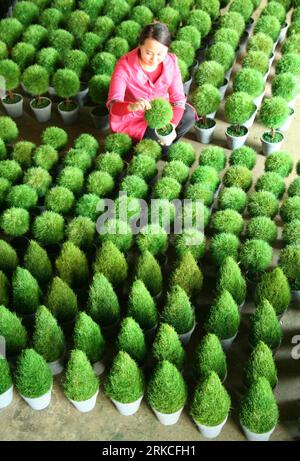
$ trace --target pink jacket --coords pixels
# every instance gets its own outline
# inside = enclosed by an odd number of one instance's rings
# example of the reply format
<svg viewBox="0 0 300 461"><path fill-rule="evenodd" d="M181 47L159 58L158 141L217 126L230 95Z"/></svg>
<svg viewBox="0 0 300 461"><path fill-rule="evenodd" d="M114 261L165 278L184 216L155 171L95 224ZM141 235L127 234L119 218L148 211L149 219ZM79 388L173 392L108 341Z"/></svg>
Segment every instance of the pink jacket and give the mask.
<svg viewBox="0 0 300 461"><path fill-rule="evenodd" d="M124 101L133 102L141 97L150 100L158 97L162 97L169 101L174 106L185 107L186 98L184 92L182 80L180 72L175 54L168 53L163 63L162 73L154 85L143 70L139 63L138 56L138 47L131 51L120 58L116 65L111 81L108 95L107 106L109 109L112 102L119 101ZM110 112L110 127L113 132L121 132L126 133L133 138L138 140L142 139L147 128L147 124L144 117L144 111L139 111L131 112L123 116L118 116Z"/></svg>

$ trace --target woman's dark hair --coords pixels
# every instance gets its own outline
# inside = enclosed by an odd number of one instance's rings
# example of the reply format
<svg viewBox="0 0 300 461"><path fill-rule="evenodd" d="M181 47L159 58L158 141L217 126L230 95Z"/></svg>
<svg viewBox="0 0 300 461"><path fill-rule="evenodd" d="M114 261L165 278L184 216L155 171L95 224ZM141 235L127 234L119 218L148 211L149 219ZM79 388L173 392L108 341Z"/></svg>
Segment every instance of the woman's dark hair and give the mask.
<svg viewBox="0 0 300 461"><path fill-rule="evenodd" d="M140 46L144 43L146 39L153 39L166 46L169 47L171 43L171 36L170 32L168 28L165 24L157 22L149 24L148 25L144 27L140 35L139 42Z"/></svg>

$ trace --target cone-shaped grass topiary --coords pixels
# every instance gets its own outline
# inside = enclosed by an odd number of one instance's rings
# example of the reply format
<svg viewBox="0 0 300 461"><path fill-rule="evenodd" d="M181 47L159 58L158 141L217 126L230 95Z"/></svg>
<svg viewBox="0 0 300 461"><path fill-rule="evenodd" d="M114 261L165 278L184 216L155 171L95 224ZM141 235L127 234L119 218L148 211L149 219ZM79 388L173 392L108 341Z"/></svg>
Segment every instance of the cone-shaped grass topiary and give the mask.
<svg viewBox="0 0 300 461"><path fill-rule="evenodd" d="M272 38L268 35L262 32L258 32L253 35L250 38L248 44L248 48L247 46L248 51L260 51L264 53L269 57L272 53L274 44Z"/></svg>
<svg viewBox="0 0 300 461"><path fill-rule="evenodd" d="M209 166L214 168L219 172L221 172L224 168L226 163L226 159L225 154L223 149L217 146L213 146L211 147L205 148L201 153L200 157L199 158L199 164L203 166Z"/></svg>
<svg viewBox="0 0 300 461"><path fill-rule="evenodd" d="M72 350L68 363L64 380L63 385L65 395L70 399L76 401L83 401L88 400L98 392L99 386L99 381L95 374L93 369L85 353L80 350Z"/></svg>
<svg viewBox="0 0 300 461"><path fill-rule="evenodd" d="M233 234L229 233L220 233L214 236L213 236L210 243L210 247L209 251L212 258L217 265L221 265L225 259L229 256L236 260L238 259L238 254L239 250L240 242L237 236Z"/></svg>
<svg viewBox="0 0 300 461"><path fill-rule="evenodd" d="M233 49L236 49L239 43L239 34L234 29L230 28L220 27L216 32L214 36L214 42L216 43L220 42L223 43L227 43L231 45Z"/></svg>
<svg viewBox="0 0 300 461"><path fill-rule="evenodd" d="M252 184L252 174L250 170L246 167L239 165L232 165L226 172L223 178L223 182L224 186L229 187L236 186L234 187L239 187L245 191L249 190Z"/></svg>
<svg viewBox="0 0 300 461"><path fill-rule="evenodd" d="M9 206L12 207L25 208L23 209L28 210L37 204L38 198L36 191L26 184L20 184L22 185L12 187L9 192L6 199Z"/></svg>
<svg viewBox="0 0 300 461"><path fill-rule="evenodd" d="M200 33L202 38L206 37L209 33L211 29L212 25L211 19L208 13L200 9L191 10L187 18L187 25L194 26Z"/></svg>
<svg viewBox="0 0 300 461"><path fill-rule="evenodd" d="M28 338L27 332L21 321L16 314L12 312L4 306L0 306L0 336L4 337L5 339L6 352L7 356L16 356L27 346Z"/></svg>
<svg viewBox="0 0 300 461"><path fill-rule="evenodd" d="M169 123L173 116L173 112L170 103L162 98L158 98L151 101L151 108L145 111L145 118L149 127L153 129L157 128L158 129L165 127Z"/></svg>
<svg viewBox="0 0 300 461"><path fill-rule="evenodd" d="M0 218L0 224L1 228L6 235L13 237L19 237L27 233L29 229L30 225L30 217L28 211L22 208L11 207L5 210Z"/></svg>
<svg viewBox="0 0 300 461"><path fill-rule="evenodd" d="M266 216L271 218L275 217L278 211L278 201L275 196L271 192L265 191L259 191L257 192L253 192L250 196L248 202L248 212L251 217L262 216Z"/></svg>
<svg viewBox="0 0 300 461"><path fill-rule="evenodd" d="M156 296L161 292L162 288L162 274L161 269L157 261L152 254L147 250L138 257L136 268L136 278L144 283L145 287L149 290L152 296Z"/></svg>
<svg viewBox="0 0 300 461"><path fill-rule="evenodd" d="M288 307L291 301L290 287L289 286L288 281L284 273L280 267L277 267L270 272L263 274L261 280L258 284L255 291L255 301L257 304L263 301L263 299L267 299L272 305L277 315L281 315Z"/></svg>
<svg viewBox="0 0 300 461"><path fill-rule="evenodd" d="M241 424L252 432L259 434L267 433L275 427L278 421L279 413L275 398L270 385L266 378L260 377L252 384L242 400L239 412Z"/></svg>
<svg viewBox="0 0 300 461"><path fill-rule="evenodd" d="M195 260L199 260L204 256L206 249L206 240L204 234L196 229L192 228L189 228L184 230L182 234L178 235L174 243L175 248L177 256L180 258L185 252L190 251L195 259Z"/></svg>
<svg viewBox="0 0 300 461"><path fill-rule="evenodd" d="M187 386L181 374L175 366L167 360L164 360L156 366L148 384L147 395L147 399L151 407L161 413L168 414L175 413L184 407L187 399Z"/></svg>
<svg viewBox="0 0 300 461"><path fill-rule="evenodd" d="M212 216L210 223L211 228L216 232L223 233L230 233L238 235L242 232L244 226L244 222L242 217L237 211L230 209L226 209L215 212Z"/></svg>
<svg viewBox="0 0 300 461"><path fill-rule="evenodd" d="M253 275L263 271L268 268L272 260L272 248L267 242L260 239L254 239L252 240L248 240L243 244L241 246L240 253L240 257L241 265L246 272Z"/></svg>
<svg viewBox="0 0 300 461"><path fill-rule="evenodd" d="M132 244L132 238L133 240L132 232L131 228L127 222L117 219L111 218L113 219L109 219L102 225L97 226L97 230L99 234L100 241L105 242L109 241L113 242L120 251L125 252L129 250Z"/></svg>
<svg viewBox="0 0 300 461"><path fill-rule="evenodd" d="M236 303L231 294L226 290L222 291L215 300L211 308L205 323L204 327L206 332L216 334L221 340L228 339L233 337L237 334L240 322L240 316L238 308Z"/></svg>
<svg viewBox="0 0 300 461"><path fill-rule="evenodd" d="M65 347L65 341L63 333L56 320L48 309L44 306L40 306L36 312L34 329L32 341L33 347L45 360L47 362L52 362L58 360L63 356Z"/></svg>
<svg viewBox="0 0 300 461"><path fill-rule="evenodd" d="M112 241L108 240L103 243L102 247L98 251L94 267L95 272L102 273L109 281L115 287L120 285L126 280L128 273L128 266L125 258L123 254L116 246Z"/></svg>
<svg viewBox="0 0 300 461"><path fill-rule="evenodd" d="M4 240L0 240L0 251L1 255L0 264L0 270L4 271L7 274L11 274L16 268L18 264L18 257L16 252L14 248Z"/></svg>
<svg viewBox="0 0 300 461"><path fill-rule="evenodd" d="M147 349L145 341L144 334L141 328L137 322L131 317L126 317L122 321L116 343L118 350L124 351L138 363L143 363L146 357Z"/></svg>
<svg viewBox="0 0 300 461"><path fill-rule="evenodd" d="M186 251L181 258L178 263L177 267L174 271L171 276L171 281L170 286L172 287L178 285L185 290L188 296L191 297L199 293L202 287L203 279L203 275L190 251Z"/></svg>
<svg viewBox="0 0 300 461"><path fill-rule="evenodd" d="M0 384L0 395L3 394L10 389L13 385L12 375L8 361L3 357L1 355L0 360L0 377L1 375Z"/></svg>
<svg viewBox="0 0 300 461"><path fill-rule="evenodd" d="M31 240L26 250L24 257L24 266L35 278L40 284L45 284L49 282L52 278L52 274L53 274L51 262L45 249L43 249L35 240Z"/></svg>
<svg viewBox="0 0 300 461"><path fill-rule="evenodd" d="M197 380L207 378L213 370L219 377L222 382L225 379L227 374L227 367L226 356L222 348L219 338L215 334L209 333L203 337L195 352L194 360L193 365L193 372Z"/></svg>
<svg viewBox="0 0 300 461"><path fill-rule="evenodd" d="M249 220L246 230L246 237L249 239L259 239L264 240L269 243L273 243L277 237L277 226L269 217L265 216L258 216Z"/></svg>
<svg viewBox="0 0 300 461"><path fill-rule="evenodd" d="M128 197L125 195L120 194L118 198L115 200L116 214L116 218L122 222L130 223L131 221L136 219L140 216L141 212L141 205L140 200L133 197ZM128 242L129 244L129 239Z"/></svg>
<svg viewBox="0 0 300 461"><path fill-rule="evenodd" d="M44 358L33 349L24 349L18 359L15 375L15 384L18 391L22 396L29 398L37 398L47 393L52 387L53 380L51 371Z"/></svg>
<svg viewBox="0 0 300 461"><path fill-rule="evenodd" d="M282 238L283 242L287 245L296 244L296 245L300 244L300 220L295 219L289 223L285 223L282 233Z"/></svg>
<svg viewBox="0 0 300 461"><path fill-rule="evenodd" d="M137 155L139 156L134 156L129 166L128 173L131 174L139 176L142 178L147 182L149 182L157 173L157 169L155 160L148 156L144 155Z"/></svg>
<svg viewBox="0 0 300 461"><path fill-rule="evenodd" d="M269 382L272 388L274 388L277 382L277 376L276 365L275 365L271 350L269 348L263 341L259 341L248 360L243 372L243 380L246 386L249 387L260 377L265 377Z"/></svg>
<svg viewBox="0 0 300 461"><path fill-rule="evenodd" d="M119 351L113 362L105 382L104 389L105 394L115 401L125 404L135 402L144 395L144 378L142 372L138 367L135 361L124 351Z"/></svg>
<svg viewBox="0 0 300 461"><path fill-rule="evenodd" d="M184 334L190 331L193 327L195 323L195 315L194 310L186 293L180 286L174 285L172 289L168 296L166 304L162 312L162 317L163 321L173 326L178 335Z"/></svg>
<svg viewBox="0 0 300 461"><path fill-rule="evenodd" d="M256 347L262 340L269 348L273 350L277 348L280 344L282 339L282 332L280 324L273 307L268 300L263 298L259 303L254 313L251 318L251 322L249 334L249 341L252 347Z"/></svg>
<svg viewBox="0 0 300 461"><path fill-rule="evenodd" d="M19 164L14 160L4 160L0 161L0 175L1 177L6 179L12 183L16 182L21 178L22 174L22 170Z"/></svg>
<svg viewBox="0 0 300 461"><path fill-rule="evenodd" d="M150 251L154 256L159 253L163 253L167 250L168 239L166 231L161 227L157 224L150 224L141 229L140 233L137 238L137 244L139 249L142 253L146 251Z"/></svg>
<svg viewBox="0 0 300 461"><path fill-rule="evenodd" d="M242 69L235 75L233 83L233 92L244 92L248 94L253 98L254 98L262 94L264 90L264 81L262 76L260 72L252 67L246 67Z"/></svg>
<svg viewBox="0 0 300 461"><path fill-rule="evenodd" d="M41 215L36 217L33 226L33 234L35 239L40 243L44 245L53 244L58 243L62 241L64 237L64 220L62 216L58 214L51 211L44 211Z"/></svg>
<svg viewBox="0 0 300 461"><path fill-rule="evenodd" d="M12 286L13 304L16 312L23 314L30 314L35 313L39 305L40 291L37 281L31 274L27 269L22 268L18 266L13 276L12 281Z"/></svg>
<svg viewBox="0 0 300 461"><path fill-rule="evenodd" d="M133 284L129 296L128 307L127 312L128 316L133 317L143 330L147 330L153 328L157 324L158 320L158 314L155 302L142 280L136 280Z"/></svg>
<svg viewBox="0 0 300 461"><path fill-rule="evenodd" d="M168 360L171 364L172 363L180 370L183 366L185 358L185 352L182 345L180 340L177 334L172 326L166 323L161 323L155 337L152 347L152 354L155 361L159 363L164 360Z"/></svg>
<svg viewBox="0 0 300 461"><path fill-rule="evenodd" d="M73 321L77 314L78 310L77 302L77 298L75 294L71 288L62 280L58 277L54 277L49 288L45 304L51 312L57 319L59 323L61 323Z"/></svg>
<svg viewBox="0 0 300 461"><path fill-rule="evenodd" d="M233 48L230 44L222 42L218 42L214 44L208 49L207 56L208 60L217 62L222 65L225 71L229 70L232 66L235 59L235 53Z"/></svg>
<svg viewBox="0 0 300 461"><path fill-rule="evenodd" d="M90 218L82 216L78 216L68 223L66 230L66 234L69 240L75 245L81 248L83 247L87 247L91 246L94 240L95 232L96 231L95 224Z"/></svg>
<svg viewBox="0 0 300 461"><path fill-rule="evenodd" d="M61 128L53 126L45 129L42 134L42 140L43 144L49 145L55 149L60 150L67 144L68 140L68 135L66 131Z"/></svg>
<svg viewBox="0 0 300 461"><path fill-rule="evenodd" d="M55 264L59 277L69 285L75 287L85 285L88 280L89 275L89 271L87 259L85 253L72 243L73 242L68 241L63 244L61 250L59 257L56 259Z"/></svg>
<svg viewBox="0 0 300 461"><path fill-rule="evenodd" d="M261 15L261 16L257 22L254 29L254 34L261 32L264 33L272 38L272 39L274 43L277 39L280 32L281 26L281 25L279 21L275 16L267 15Z"/></svg>
<svg viewBox="0 0 300 461"><path fill-rule="evenodd" d="M74 346L75 348L84 352L89 360L92 364L102 359L104 354L105 348L105 341L102 335L101 330L98 324L93 321L91 317L84 312L81 312L78 317L75 324L73 336Z"/></svg>
<svg viewBox="0 0 300 461"><path fill-rule="evenodd" d="M50 189L47 193L45 199L45 205L48 210L58 213L63 215L68 213L72 209L74 202L74 195L68 188L57 186Z"/></svg>
<svg viewBox="0 0 300 461"><path fill-rule="evenodd" d="M92 284L89 289L88 312L94 320L102 326L107 326L112 325L118 321L120 316L120 308L118 298L111 284L104 275L100 273L96 273L93 278Z"/></svg>
<svg viewBox="0 0 300 461"><path fill-rule="evenodd" d="M190 412L192 417L196 423L211 427L217 426L224 422L227 418L230 410L231 401L229 395L226 390L222 385L220 379L216 373L213 370L196 388L191 405L191 409Z"/></svg>
<svg viewBox="0 0 300 461"><path fill-rule="evenodd" d="M270 171L265 173L261 176L258 179L256 183L255 188L257 191L267 191L273 193L276 198L279 199L281 198L285 191L285 184L284 180L281 175L275 172Z"/></svg>
<svg viewBox="0 0 300 461"><path fill-rule="evenodd" d="M121 133L114 133L109 135L108 135L105 140L105 150L109 152L114 152L118 154L123 158L130 150L132 146L132 140L127 134Z"/></svg>
<svg viewBox="0 0 300 461"><path fill-rule="evenodd" d="M290 114L290 110L286 101L286 100L280 97L273 97L271 98L267 98L264 100L260 110L260 119L263 125L271 129L271 133L264 133L262 138L266 141L273 142L278 138L280 141L282 138L282 134L275 135L275 129L279 128L283 124Z"/></svg>
<svg viewBox="0 0 300 461"><path fill-rule="evenodd" d="M283 203L280 210L280 215L282 219L283 222L286 223L290 222L296 219L300 219L300 197L298 196L293 196L295 197L290 197L286 200Z"/></svg>
<svg viewBox="0 0 300 461"><path fill-rule="evenodd" d="M228 256L223 262L220 267L217 280L217 290L221 293L225 290L229 292L239 307L245 300L247 288L245 279L242 275L240 268L236 261L232 257Z"/></svg>
<svg viewBox="0 0 300 461"><path fill-rule="evenodd" d="M203 61L199 66L196 72L195 77L195 82L197 86L201 86L205 84L210 84L218 88L223 85L225 72L224 67L216 61Z"/></svg>
<svg viewBox="0 0 300 461"><path fill-rule="evenodd" d="M231 125L227 130L228 133L233 136L240 136L246 134L245 129L240 127L251 117L255 110L255 106L252 100L251 96L244 92L236 92L227 97L224 108L225 117Z"/></svg>
<svg viewBox="0 0 300 461"><path fill-rule="evenodd" d="M179 160L186 164L186 165L190 167L194 162L196 157L196 155L194 147L190 143L182 141L175 142L177 143L171 145L169 150L168 153L170 160L170 161L175 160ZM149 140L144 140L147 141Z"/></svg>
<svg viewBox="0 0 300 461"><path fill-rule="evenodd" d="M272 96L277 97L282 97L287 101L291 101L296 98L300 90L298 77L294 75L290 72L281 73L273 78L272 83Z"/></svg>
<svg viewBox="0 0 300 461"><path fill-rule="evenodd" d="M230 209L237 211L241 214L246 207L247 201L247 195L241 188L237 187L226 187L221 190L218 199L218 205L221 210Z"/></svg>
<svg viewBox="0 0 300 461"><path fill-rule="evenodd" d="M114 178L115 178L122 172L124 165L124 163L120 155L113 152L107 152L103 154L100 154L98 158L96 159L96 163L97 169L108 173Z"/></svg>
<svg viewBox="0 0 300 461"><path fill-rule="evenodd" d="M265 164L265 171L270 171L275 172L279 174L283 177L287 177L292 171L293 167L293 159L291 155L289 153L281 151L277 151L267 157Z"/></svg>
<svg viewBox="0 0 300 461"><path fill-rule="evenodd" d="M35 189L39 197L43 197L46 193L52 182L52 178L48 172L48 171L43 168L39 167L32 167L25 172L23 182L34 189Z"/></svg>

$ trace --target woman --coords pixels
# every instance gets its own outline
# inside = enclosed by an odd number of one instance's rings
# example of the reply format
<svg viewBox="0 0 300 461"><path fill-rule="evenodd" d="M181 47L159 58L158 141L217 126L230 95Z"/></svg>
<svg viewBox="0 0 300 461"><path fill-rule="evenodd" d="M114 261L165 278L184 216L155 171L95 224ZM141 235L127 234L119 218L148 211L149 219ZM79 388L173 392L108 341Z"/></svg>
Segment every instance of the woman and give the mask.
<svg viewBox="0 0 300 461"><path fill-rule="evenodd" d="M160 97L167 99L173 107L173 117L171 121L175 128L173 141L181 138L194 125L196 114L192 106L187 104L176 56L168 52L171 41L171 35L166 25L159 23L154 23L146 26L141 33L138 47L121 57L117 63L111 80L107 103L110 114L110 126L112 131L126 133L137 141L146 138L157 140L154 129L148 128L143 112L151 107L151 100Z"/></svg>

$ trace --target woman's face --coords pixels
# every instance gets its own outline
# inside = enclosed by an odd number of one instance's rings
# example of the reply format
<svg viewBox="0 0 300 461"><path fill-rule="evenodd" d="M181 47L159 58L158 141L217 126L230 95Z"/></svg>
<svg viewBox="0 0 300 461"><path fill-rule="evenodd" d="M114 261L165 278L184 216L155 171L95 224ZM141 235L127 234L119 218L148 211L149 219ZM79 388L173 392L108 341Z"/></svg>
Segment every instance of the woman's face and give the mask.
<svg viewBox="0 0 300 461"><path fill-rule="evenodd" d="M142 45L139 45L141 59L142 63L150 67L154 67L160 64L165 59L168 52L168 47L151 38L147 38Z"/></svg>

